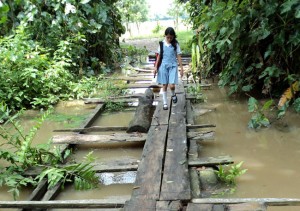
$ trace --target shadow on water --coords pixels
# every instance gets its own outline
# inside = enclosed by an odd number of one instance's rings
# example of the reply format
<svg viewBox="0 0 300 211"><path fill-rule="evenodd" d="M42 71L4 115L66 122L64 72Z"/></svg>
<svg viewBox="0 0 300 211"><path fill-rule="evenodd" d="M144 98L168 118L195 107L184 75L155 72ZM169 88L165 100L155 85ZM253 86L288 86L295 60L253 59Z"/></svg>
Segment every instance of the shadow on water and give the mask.
<svg viewBox="0 0 300 211"><path fill-rule="evenodd" d="M196 115L195 124L216 124L216 128L212 128L215 132L215 139L203 141L199 144L199 157L205 157L227 155L231 156L236 164L244 160L242 168L249 170L238 179L235 194L224 196L227 197L238 197L243 198L247 197L278 198L299 198L300 194L300 182L299 177L300 167L299 163L300 157L300 143L299 134L300 120L299 115L291 111L280 121L268 128L261 129L256 131L246 127L251 116L247 109L247 99L230 99L227 95L225 89L219 89L216 85L210 90L203 91L208 101L202 104L194 105L194 110ZM300 210L300 207L271 207L267 209L277 211L281 210L285 211ZM201 113L202 109L212 110L211 112Z"/></svg>

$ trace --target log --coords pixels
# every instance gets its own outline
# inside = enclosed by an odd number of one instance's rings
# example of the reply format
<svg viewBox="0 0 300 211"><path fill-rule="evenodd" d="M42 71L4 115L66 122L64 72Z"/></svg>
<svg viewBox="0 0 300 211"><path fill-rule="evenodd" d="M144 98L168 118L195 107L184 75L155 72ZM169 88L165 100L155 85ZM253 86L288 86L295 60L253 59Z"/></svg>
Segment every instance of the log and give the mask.
<svg viewBox="0 0 300 211"><path fill-rule="evenodd" d="M203 128L212 127L216 127L216 125L214 124L202 124L200 125L187 125L187 129L192 129Z"/></svg>
<svg viewBox="0 0 300 211"><path fill-rule="evenodd" d="M193 201L191 202L198 204L231 204L250 203L260 203L265 204L268 206L300 206L300 199L298 198L225 198L196 198L191 200Z"/></svg>
<svg viewBox="0 0 300 211"><path fill-rule="evenodd" d="M126 132L128 133L133 132L138 132L147 133L151 125L151 119L153 112L153 106L154 94L152 90L148 88L145 92L145 95L139 98L139 102L132 120L130 122L128 128Z"/></svg>
<svg viewBox="0 0 300 211"><path fill-rule="evenodd" d="M66 144L64 143L73 144L89 144L93 143L102 144L115 143L136 142L144 142L146 139L146 134L136 133L127 134L125 133L113 133L115 134L107 135L95 135L81 134L61 135L57 135L53 136L52 141L52 143L57 144Z"/></svg>
<svg viewBox="0 0 300 211"><path fill-rule="evenodd" d="M99 132L110 131L114 131L127 130L127 127L123 126L91 126L93 127L83 128L71 128L61 129L53 130L53 132L85 132L83 133L92 132Z"/></svg>
<svg viewBox="0 0 300 211"><path fill-rule="evenodd" d="M234 163L234 162L231 157L231 156L226 155L228 156L209 157L199 158L191 160L188 161L188 165L191 166L197 167L202 166L210 166L225 165Z"/></svg>
<svg viewBox="0 0 300 211"><path fill-rule="evenodd" d="M0 208L28 208L32 209L37 208L86 208L122 208L126 202L127 198L120 198L116 199L106 199L84 200L64 200L42 201L0 201Z"/></svg>
<svg viewBox="0 0 300 211"><path fill-rule="evenodd" d="M215 132L213 131L206 131L202 132L188 132L187 135L188 139L193 140L203 140L214 139L214 136Z"/></svg>

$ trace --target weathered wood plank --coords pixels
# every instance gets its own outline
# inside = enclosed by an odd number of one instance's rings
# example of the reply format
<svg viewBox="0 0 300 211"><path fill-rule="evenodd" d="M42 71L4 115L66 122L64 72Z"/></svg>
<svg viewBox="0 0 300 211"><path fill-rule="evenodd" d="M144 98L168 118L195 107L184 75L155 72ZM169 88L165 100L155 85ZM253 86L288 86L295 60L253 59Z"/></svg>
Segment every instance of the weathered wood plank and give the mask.
<svg viewBox="0 0 300 211"><path fill-rule="evenodd" d="M198 171L196 169L192 168L190 169L189 170L190 175L191 189L192 197L195 198L199 198L201 195L200 183L200 179L198 173Z"/></svg>
<svg viewBox="0 0 300 211"><path fill-rule="evenodd" d="M156 200L154 199L144 199L132 198L132 199L126 202L124 207L124 211L156 211Z"/></svg>
<svg viewBox="0 0 300 211"><path fill-rule="evenodd" d="M118 80L133 81L152 81L152 78L146 77L127 77L123 76L125 77L106 77L107 79L114 80Z"/></svg>
<svg viewBox="0 0 300 211"><path fill-rule="evenodd" d="M149 84L142 83L144 84L128 84L127 83L126 88L130 89L131 88L136 88L134 89L139 88L162 88L162 86L160 85L148 83Z"/></svg>
<svg viewBox="0 0 300 211"><path fill-rule="evenodd" d="M152 119L151 125L153 126L166 125L169 123L169 119L170 113L171 111L170 106L168 110L163 110L163 102L162 97L160 97L154 113ZM171 99L172 98L168 97L168 105L170 105L171 105Z"/></svg>
<svg viewBox="0 0 300 211"><path fill-rule="evenodd" d="M105 162L99 163L93 163L93 170L99 173L104 172L113 172L130 171L137 170L139 162L141 162L139 160L128 158L122 158L122 160L113 160ZM36 176L40 174L42 172L43 168L37 167L29 169L25 172L24 176ZM64 163L60 166L64 167Z"/></svg>
<svg viewBox="0 0 300 211"><path fill-rule="evenodd" d="M192 199L192 202L197 204L231 204L250 203L263 203L267 205L268 206L300 206L300 199L298 198L225 198L195 198L197 199Z"/></svg>
<svg viewBox="0 0 300 211"><path fill-rule="evenodd" d="M107 135L96 135L80 134L60 135L54 135L52 138L52 143L57 144L66 144L64 143L73 144L87 144L96 143L100 144L117 143L142 142L146 141L146 137L147 137L146 133L113 133L115 134Z"/></svg>
<svg viewBox="0 0 300 211"><path fill-rule="evenodd" d="M200 204L188 203L187 210L185 211L212 211L213 207L213 205L211 204Z"/></svg>
<svg viewBox="0 0 300 211"><path fill-rule="evenodd" d="M93 98L85 98L87 99L83 99L85 104L102 103L110 102L117 103L133 103L138 102L137 98L127 99L126 98L122 99L109 99Z"/></svg>
<svg viewBox="0 0 300 211"><path fill-rule="evenodd" d="M52 131L55 132L86 132L84 133L91 132L96 132L113 131L119 131L123 130L126 131L128 127L126 126L91 126L93 127L81 128L75 128L57 129Z"/></svg>
<svg viewBox="0 0 300 211"><path fill-rule="evenodd" d="M154 201L155 203L153 208L155 209L156 204L156 200L159 198L159 194L161 183L161 178L163 162L165 145L168 127L168 125L160 125L158 126L151 126L148 133L147 140L144 146L142 157L142 159L139 165L138 169L135 183L135 187L132 193L131 200L126 204L125 209L129 211L136 210L135 207L146 207L152 206L152 201ZM148 204L146 203L151 203L151 206Z"/></svg>
<svg viewBox="0 0 300 211"><path fill-rule="evenodd" d="M164 171L161 192L160 196L160 200L186 200L186 201L191 199L191 193L189 177L187 161L186 153L187 153L186 121L185 96L184 94L177 94L178 101L176 104L172 105L172 109L169 123L169 127L166 152L165 158Z"/></svg>
<svg viewBox="0 0 300 211"><path fill-rule="evenodd" d="M199 140L207 140L214 139L215 131L203 131L199 132L188 132L187 135L188 139Z"/></svg>
<svg viewBox="0 0 300 211"><path fill-rule="evenodd" d="M25 208L29 209L38 208L120 208L124 206L125 202L129 198L120 198L116 199L108 199L86 200L67 200L39 201L0 201L0 208Z"/></svg>
<svg viewBox="0 0 300 211"><path fill-rule="evenodd" d="M188 165L191 166L197 167L200 166L208 166L225 165L234 163L231 156L227 155L226 156L210 157L199 158L191 160L188 161Z"/></svg>
<svg viewBox="0 0 300 211"><path fill-rule="evenodd" d="M267 209L266 205L265 204L255 203L240 203L242 204L237 204L225 205L226 208L225 209L229 211L266 211Z"/></svg>
<svg viewBox="0 0 300 211"><path fill-rule="evenodd" d="M180 202L182 201L157 201L156 206L156 211L181 211L183 207L182 203Z"/></svg>
<svg viewBox="0 0 300 211"><path fill-rule="evenodd" d="M216 125L214 124L202 124L200 125L187 125L187 129L192 129L203 128L212 127L216 127Z"/></svg>
<svg viewBox="0 0 300 211"><path fill-rule="evenodd" d="M198 158L198 145L196 141L197 140L189 139L188 140L189 144L188 159L190 160ZM192 107L190 100L188 100L186 101L187 117L187 124L190 125L194 125L194 118ZM192 130L194 129L190 129L190 132L194 131Z"/></svg>

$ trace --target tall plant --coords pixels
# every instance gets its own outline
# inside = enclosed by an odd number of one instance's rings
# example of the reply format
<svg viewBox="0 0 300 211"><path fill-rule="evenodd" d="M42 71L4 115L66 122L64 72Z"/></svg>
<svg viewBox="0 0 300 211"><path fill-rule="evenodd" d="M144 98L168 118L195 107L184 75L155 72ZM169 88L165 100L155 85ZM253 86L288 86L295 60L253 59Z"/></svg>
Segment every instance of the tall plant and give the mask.
<svg viewBox="0 0 300 211"><path fill-rule="evenodd" d="M203 38L203 43L209 51L206 52L211 61L217 61L214 65L214 70L220 72L220 80L219 85L223 86L228 85L230 88L230 93L241 92L247 92L255 90L259 90L262 94L277 95L283 90L295 81L299 80L300 50L300 41L299 37L300 29L300 6L298 0L272 0L268 1L252 0L207 1L191 0L188 7L191 21L195 30L198 30Z"/></svg>
<svg viewBox="0 0 300 211"><path fill-rule="evenodd" d="M64 184L67 182L74 182L75 188L78 189L89 189L97 186L98 182L98 179L95 173L92 169L92 163L93 159L90 153L84 161L77 164L61 165L63 160L70 154L69 149L63 156L59 150L50 150L50 143L41 145L33 146L32 141L43 122L51 112L50 109L46 112L37 120L36 125L32 127L30 131L26 134L17 120L18 115L14 115L13 117L7 117L6 115L8 111L6 106L2 104L0 107L1 114L0 118L9 118L4 125L0 127L0 136L5 141L1 144L0 153L0 159L7 161L7 166L0 166L0 186L7 186L15 199L19 196L19 192L22 187L31 186L36 186L38 182L45 178L48 180L48 188L50 189L60 182ZM27 169L39 167L43 170L35 177L25 177Z"/></svg>

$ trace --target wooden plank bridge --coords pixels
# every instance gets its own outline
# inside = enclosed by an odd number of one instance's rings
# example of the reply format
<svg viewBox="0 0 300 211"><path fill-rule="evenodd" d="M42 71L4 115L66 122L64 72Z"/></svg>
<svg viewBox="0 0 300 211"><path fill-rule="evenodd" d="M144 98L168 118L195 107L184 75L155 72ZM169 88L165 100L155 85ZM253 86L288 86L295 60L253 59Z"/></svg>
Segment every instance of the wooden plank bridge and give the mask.
<svg viewBox="0 0 300 211"><path fill-rule="evenodd" d="M95 166L96 172L111 172L137 170L137 174L133 190L130 198L124 198L109 200L71 200L63 201L55 199L61 190L60 184L51 190L47 190L47 182L43 180L33 192L27 201L0 201L0 208L19 208L23 210L58 208L70 209L79 208L103 210L146 211L159 210L163 211L167 210L206 211L223 211L227 210L238 211L262 211L267 210L267 206L285 206L289 205L300 206L300 199L278 199L274 198L260 199L234 199L202 198L199 172L194 167L208 167L225 164L233 163L232 159L227 156L212 158L199 158L198 153L198 147L196 142L211 136L214 131L196 132L193 129L213 127L216 125L195 125L190 101L185 91L185 84L181 83L176 88L176 94L178 98L178 102L174 105L169 97L169 110L163 110L162 101L160 97L157 99L158 103L154 112L150 128L147 134L123 134L125 133L110 135L90 135L84 133L92 131L111 131L126 130L126 127L106 127L91 126L96 118L100 116L104 104L99 104L95 109L90 118L80 128L60 130L63 132L77 132L71 135L58 135L53 137L53 143L63 145L62 151L76 144L105 143L142 142L144 145L141 160L139 163L129 159L122 162L113 162ZM104 103L100 100L88 100L89 103ZM27 175L33 175L37 174L34 170ZM148 75L143 73L143 77Z"/></svg>

